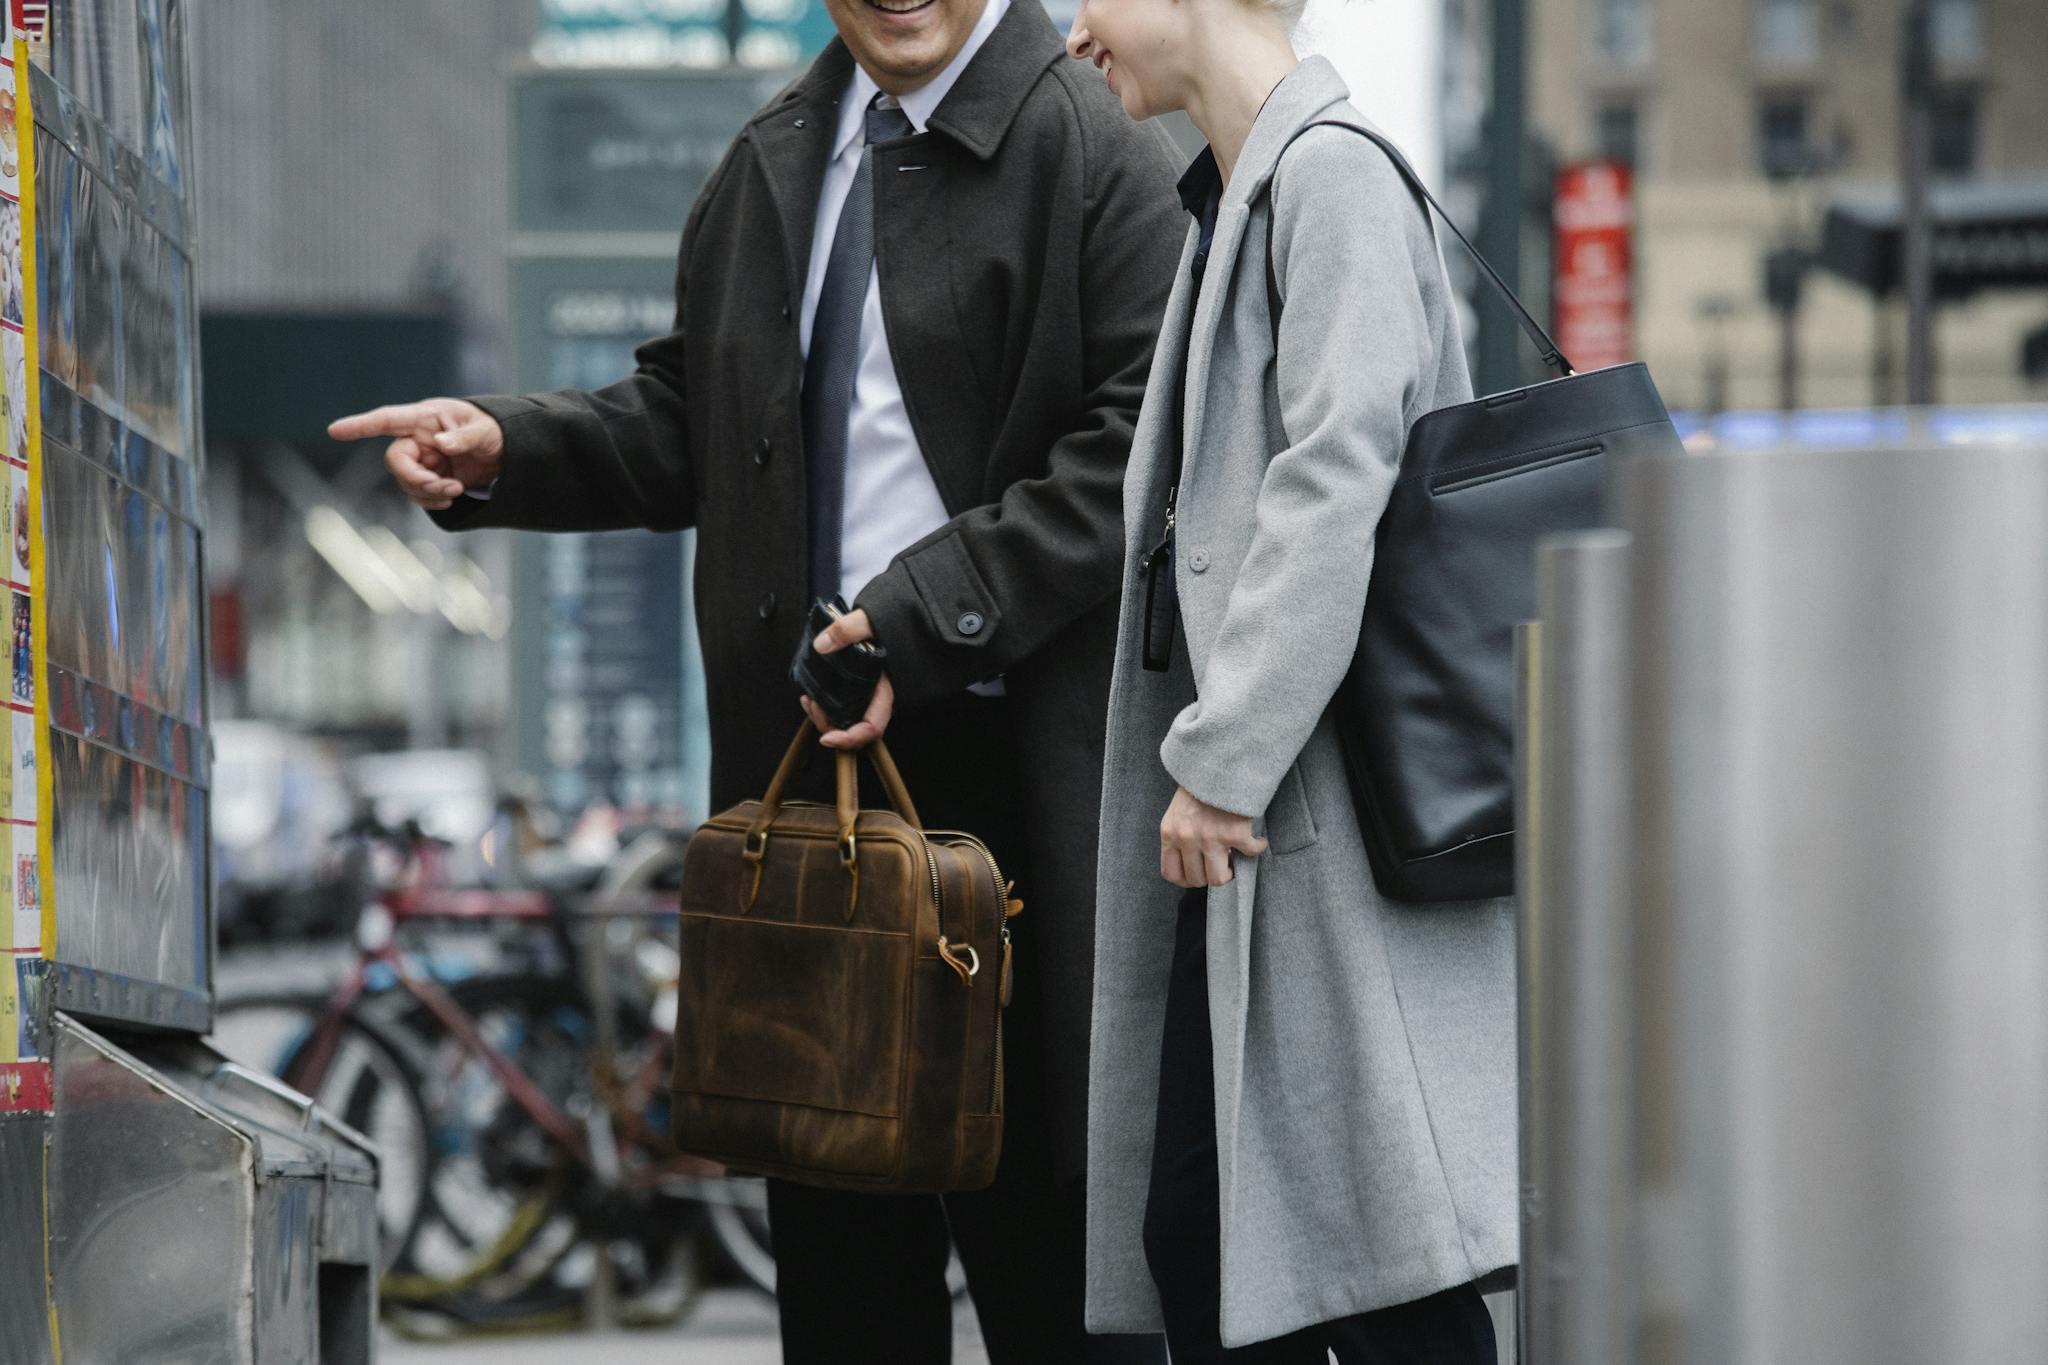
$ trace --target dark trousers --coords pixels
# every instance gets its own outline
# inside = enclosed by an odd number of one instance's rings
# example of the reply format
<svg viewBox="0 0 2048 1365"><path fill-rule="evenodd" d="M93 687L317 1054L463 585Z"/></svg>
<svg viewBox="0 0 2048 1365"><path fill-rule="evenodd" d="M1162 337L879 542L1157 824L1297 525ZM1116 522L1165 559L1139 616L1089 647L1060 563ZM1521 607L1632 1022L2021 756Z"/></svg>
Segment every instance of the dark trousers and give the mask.
<svg viewBox="0 0 2048 1365"><path fill-rule="evenodd" d="M1014 924L1016 984L1005 1030L1006 1114L1004 1149L993 1186L984 1191L944 1196L885 1196L820 1190L772 1179L768 1184L784 1360L789 1365L946 1365L952 1356L952 1299L945 1279L950 1247L958 1248L992 1365L1163 1365L1166 1351L1156 1338L1088 1336L1083 1329L1085 1194L1079 1183L1056 1183L1044 1110L1039 1041L1040 999L1030 912L1031 870L1008 703L970 695L892 726L886 740L927 828L965 830L986 841L1028 908ZM801 784L828 800L831 764L820 751ZM884 801L863 770L863 805Z"/></svg>
<svg viewBox="0 0 2048 1365"><path fill-rule="evenodd" d="M1219 1184L1206 952L1207 892L1195 889L1183 897L1178 914L1162 1044L1153 1160L1143 1233L1146 1258L1162 1302L1173 1365L1325 1365L1331 1351L1342 1365L1498 1365L1492 1321L1478 1291L1468 1284L1418 1301L1322 1324L1253 1346L1227 1350L1221 1346L1219 1320L1221 1293Z"/></svg>

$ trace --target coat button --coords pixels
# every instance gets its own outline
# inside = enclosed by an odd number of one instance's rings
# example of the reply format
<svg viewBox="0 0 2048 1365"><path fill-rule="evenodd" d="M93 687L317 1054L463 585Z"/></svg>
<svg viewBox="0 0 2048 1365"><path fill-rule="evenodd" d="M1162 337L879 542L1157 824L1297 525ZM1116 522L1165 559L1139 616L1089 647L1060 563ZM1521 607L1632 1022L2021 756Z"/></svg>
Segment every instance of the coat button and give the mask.
<svg viewBox="0 0 2048 1365"><path fill-rule="evenodd" d="M763 436L757 442L753 456L754 463L758 466L766 466L769 462L772 454L773 446L771 439Z"/></svg>
<svg viewBox="0 0 2048 1365"><path fill-rule="evenodd" d="M961 615L956 624L958 631L961 635L971 637L980 633L985 624L982 614L970 611Z"/></svg>
<svg viewBox="0 0 2048 1365"><path fill-rule="evenodd" d="M1191 571L1198 573L1205 572L1209 564L1209 555L1206 550L1198 548L1191 551L1188 556L1188 561Z"/></svg>
<svg viewBox="0 0 2048 1365"><path fill-rule="evenodd" d="M757 614L764 623L773 619L777 608L777 598L773 592L768 592L762 596L757 607Z"/></svg>

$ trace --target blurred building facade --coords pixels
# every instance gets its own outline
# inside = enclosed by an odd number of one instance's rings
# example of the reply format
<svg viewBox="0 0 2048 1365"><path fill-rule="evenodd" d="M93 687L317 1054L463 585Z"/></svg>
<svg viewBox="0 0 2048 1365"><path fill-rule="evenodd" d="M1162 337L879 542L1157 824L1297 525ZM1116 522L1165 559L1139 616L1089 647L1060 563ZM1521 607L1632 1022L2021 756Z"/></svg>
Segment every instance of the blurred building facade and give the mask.
<svg viewBox="0 0 2048 1365"><path fill-rule="evenodd" d="M509 381L506 69L533 43L535 0L211 0L194 11L198 221L196 264L206 354L217 702L225 716L252 716L338 736L358 746L491 742L504 710L503 632L510 553L502 543L443 537L391 490L374 455L340 450L323 436L325 420L361 406L431 393L495 388Z"/></svg>
<svg viewBox="0 0 2048 1365"><path fill-rule="evenodd" d="M475 318L493 328L503 324L506 291L501 264L508 218L505 71L532 43L536 22L535 0L359 0L342 6L315 0L208 0L193 13L201 167L197 197L204 231L198 259L202 303L212 309L386 310L416 307L458 292Z"/></svg>
<svg viewBox="0 0 2048 1365"><path fill-rule="evenodd" d="M1901 166L1905 0L1740 0L1722 5L1670 0L1540 0L1530 6L1531 119L1562 160L1605 157L1633 165L1637 190L1637 345L1675 408L1773 407L1781 400L1787 330L1767 297L1765 257L1774 251L1811 252L1830 202L1896 184ZM2048 206L2048 6L2037 0L1933 0L1933 169L1945 186L2038 196ZM1803 406L1851 406L1902 401L1904 307L1819 269L1785 283L1800 290L1790 330L1794 387ZM1935 346L1938 398L1951 403L2005 402L2045 396L2022 372L2025 338L2048 325L2048 289L1985 290L1942 305Z"/></svg>

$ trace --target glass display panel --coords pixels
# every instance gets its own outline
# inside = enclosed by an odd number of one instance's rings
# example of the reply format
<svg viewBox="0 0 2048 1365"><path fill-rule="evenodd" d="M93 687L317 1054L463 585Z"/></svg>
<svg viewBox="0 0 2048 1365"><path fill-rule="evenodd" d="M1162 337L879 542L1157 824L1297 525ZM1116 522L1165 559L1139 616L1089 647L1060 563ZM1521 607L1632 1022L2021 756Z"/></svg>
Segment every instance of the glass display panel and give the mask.
<svg viewBox="0 0 2048 1365"><path fill-rule="evenodd" d="M205 893L204 793L149 764L66 732L53 730L49 737L54 759L53 876L62 959L68 963L190 989L203 989L204 921L192 914Z"/></svg>

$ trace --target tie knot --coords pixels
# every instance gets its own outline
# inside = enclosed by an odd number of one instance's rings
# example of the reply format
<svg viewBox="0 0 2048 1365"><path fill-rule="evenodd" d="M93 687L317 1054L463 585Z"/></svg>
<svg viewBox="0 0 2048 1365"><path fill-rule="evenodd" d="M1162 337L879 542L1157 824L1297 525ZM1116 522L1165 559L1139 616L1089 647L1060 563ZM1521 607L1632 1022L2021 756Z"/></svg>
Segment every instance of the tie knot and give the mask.
<svg viewBox="0 0 2048 1365"><path fill-rule="evenodd" d="M915 128L900 106L887 107L870 107L865 113L865 133L867 142L871 144L893 140L913 135Z"/></svg>

